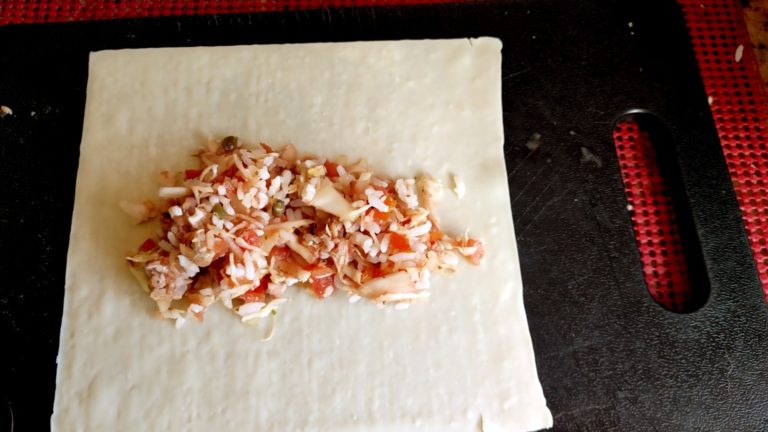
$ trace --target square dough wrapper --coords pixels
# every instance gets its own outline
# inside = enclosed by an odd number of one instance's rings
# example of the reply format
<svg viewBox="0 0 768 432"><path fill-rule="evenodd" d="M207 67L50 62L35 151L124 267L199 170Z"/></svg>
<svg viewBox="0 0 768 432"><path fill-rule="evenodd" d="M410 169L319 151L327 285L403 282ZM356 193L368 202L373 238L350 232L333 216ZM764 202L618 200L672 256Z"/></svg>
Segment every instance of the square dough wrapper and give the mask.
<svg viewBox="0 0 768 432"><path fill-rule="evenodd" d="M501 43L494 38L475 39L210 47L104 51L91 54L84 125L68 260L53 423L55 431L386 431L466 431L535 430L553 424L537 376L523 304L521 282L504 161L501 98ZM163 169L180 170L194 162L189 156L206 139L232 134L249 143L295 144L301 153L369 159L375 171L396 177L428 172L447 185L438 209L442 229L455 235L470 227L473 236L486 240L487 260L480 266L463 265L455 275L434 275L430 300L405 310L381 309L367 302L350 304L341 292L321 302L296 289L279 313L274 339L262 343L260 329L243 325L220 304L210 309L203 324L189 322L179 331L168 321L152 318L154 304L132 279L124 259L154 228L134 225L119 208L118 201L156 196L156 174ZM466 183L466 196L460 200L450 192L450 175L456 173Z"/></svg>

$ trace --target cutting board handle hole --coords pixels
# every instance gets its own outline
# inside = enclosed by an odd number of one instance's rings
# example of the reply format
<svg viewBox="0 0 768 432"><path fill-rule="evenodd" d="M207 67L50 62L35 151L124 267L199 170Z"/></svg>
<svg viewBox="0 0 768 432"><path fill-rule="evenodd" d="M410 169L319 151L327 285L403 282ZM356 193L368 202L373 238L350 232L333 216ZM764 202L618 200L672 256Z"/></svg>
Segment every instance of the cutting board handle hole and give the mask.
<svg viewBox="0 0 768 432"><path fill-rule="evenodd" d="M660 305L671 312L690 313L700 309L709 298L710 285L700 245L679 167L676 145L668 128L657 116L644 112L634 112L620 117L614 126L613 137L627 200L627 208L630 213L648 293Z"/></svg>

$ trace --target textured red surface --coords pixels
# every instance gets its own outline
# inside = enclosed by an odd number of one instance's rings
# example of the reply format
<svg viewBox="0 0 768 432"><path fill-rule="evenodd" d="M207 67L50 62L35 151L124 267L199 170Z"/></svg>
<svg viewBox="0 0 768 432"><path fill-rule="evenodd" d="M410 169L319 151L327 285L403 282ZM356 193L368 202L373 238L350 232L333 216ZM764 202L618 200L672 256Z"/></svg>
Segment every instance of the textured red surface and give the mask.
<svg viewBox="0 0 768 432"><path fill-rule="evenodd" d="M768 246L765 235L768 230L768 192L765 181L768 170L768 147L765 140L765 127L768 123L768 102L744 22L741 8L736 0L686 1L681 2L718 133L740 207L765 294L768 299ZM692 295L671 203L655 163L653 149L646 137L633 123L623 122L613 133L628 201L632 207L632 219L648 289L656 301L671 310L683 311Z"/></svg>
<svg viewBox="0 0 768 432"><path fill-rule="evenodd" d="M768 296L768 247L765 242L768 229L768 191L765 178L768 173L768 147L765 128L768 123L768 102L740 7L736 1L719 0L704 3L706 7L701 7L699 1L684 1L684 9L697 58L707 93L711 98L711 108L729 170L740 206L765 294ZM743 51L740 59L736 59L739 51Z"/></svg>
<svg viewBox="0 0 768 432"><path fill-rule="evenodd" d="M285 10L296 10L328 7L421 4L446 2L446 0L255 0L169 0L165 1L137 0L0 0L0 24L40 22L55 22L100 19L111 19L137 17L170 16L201 14L274 11Z"/></svg>
<svg viewBox="0 0 768 432"><path fill-rule="evenodd" d="M669 189L660 174L656 161L656 152L646 133L642 132L634 122L625 120L616 125L613 136L631 217L644 272L647 288L654 299L668 309L679 312L685 311L692 294L688 278L687 267L680 240L672 201L669 197Z"/></svg>
<svg viewBox="0 0 768 432"><path fill-rule="evenodd" d="M743 215L745 224L763 285L768 297L768 246L765 235L768 230L768 195L765 180L768 169L768 150L765 127L768 122L768 104L737 0L680 0L688 25L706 89L711 99L712 112ZM632 217L649 291L658 302L672 310L682 310L690 294L685 265L680 248L670 203L664 194L664 186L653 163L652 149L644 135L633 124L621 124L614 134L629 204L633 206ZM0 3L0 24L219 13L252 12L347 6L438 3L446 0L271 0L249 1L227 0L152 1L148 0L26 0L5 0ZM739 45L744 46L740 61L735 58Z"/></svg>

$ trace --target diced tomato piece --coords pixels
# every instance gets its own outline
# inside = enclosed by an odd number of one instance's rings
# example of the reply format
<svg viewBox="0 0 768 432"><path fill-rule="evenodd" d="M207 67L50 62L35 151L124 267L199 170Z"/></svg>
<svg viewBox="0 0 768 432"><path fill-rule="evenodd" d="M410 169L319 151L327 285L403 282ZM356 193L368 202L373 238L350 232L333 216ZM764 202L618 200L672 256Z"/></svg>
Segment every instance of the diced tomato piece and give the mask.
<svg viewBox="0 0 768 432"><path fill-rule="evenodd" d="M239 172L236 165L232 165L227 169L220 173L219 174L214 181L219 182L223 181L226 177L233 177ZM233 189L229 183L224 183L224 187L229 191L232 191L229 189Z"/></svg>
<svg viewBox="0 0 768 432"><path fill-rule="evenodd" d="M233 165L223 172L223 173L225 176L230 177L234 176L238 171L238 169L236 165ZM227 186L226 184L225 187Z"/></svg>
<svg viewBox="0 0 768 432"><path fill-rule="evenodd" d="M381 264L374 264L367 267L366 268L363 273L362 278L363 283L368 281L382 276L386 274L383 270Z"/></svg>
<svg viewBox="0 0 768 432"><path fill-rule="evenodd" d="M267 289L268 289L269 277L266 277L266 276L262 278L258 287L257 287L253 289L257 292L266 293Z"/></svg>
<svg viewBox="0 0 768 432"><path fill-rule="evenodd" d="M380 276L384 276L393 272L395 264L396 263L394 263L390 261L385 261L387 262L380 263Z"/></svg>
<svg viewBox="0 0 768 432"><path fill-rule="evenodd" d="M261 242L261 240L254 230L248 229L240 233L240 237L241 236L245 242L253 246L258 246Z"/></svg>
<svg viewBox="0 0 768 432"><path fill-rule="evenodd" d="M277 247L273 247L270 253L270 256L275 258L279 262L288 259L291 255L291 249L286 246L281 246Z"/></svg>
<svg viewBox="0 0 768 432"><path fill-rule="evenodd" d="M372 269L371 274L372 278L376 278L380 277L384 275L384 273L380 264L372 266Z"/></svg>
<svg viewBox="0 0 768 432"><path fill-rule="evenodd" d="M328 161L326 161L324 165L327 173L327 176L332 178L337 177L339 176L337 168L338 168L338 164Z"/></svg>
<svg viewBox="0 0 768 432"><path fill-rule="evenodd" d="M396 207L396 200L390 195L386 195L383 200L385 204L389 208L388 211L381 211L376 209L372 209L371 212L374 221L381 226L386 224L390 218L390 213L392 209Z"/></svg>
<svg viewBox="0 0 768 432"><path fill-rule="evenodd" d="M201 174L202 170L196 169L188 169L186 170L185 171L185 178L188 179L192 179L197 178Z"/></svg>
<svg viewBox="0 0 768 432"><path fill-rule="evenodd" d="M216 238L213 243L214 260L223 257L229 251L229 247L226 241L222 240L223 239Z"/></svg>
<svg viewBox="0 0 768 432"><path fill-rule="evenodd" d="M377 224L381 226L387 223L389 219L389 214L388 212L384 212L374 209L371 210L371 215L373 219Z"/></svg>
<svg viewBox="0 0 768 432"><path fill-rule="evenodd" d="M393 252L408 252L411 250L409 242L407 238L397 233L392 232L390 235L389 250Z"/></svg>
<svg viewBox="0 0 768 432"><path fill-rule="evenodd" d="M265 300L265 295L267 291L269 281L269 277L265 275L261 280L259 285L248 291L239 297L238 298L242 300L246 303L257 302Z"/></svg>
<svg viewBox="0 0 768 432"><path fill-rule="evenodd" d="M157 244L156 243L153 239L149 238L143 242L139 248L140 253L141 252L147 252L157 248Z"/></svg>
<svg viewBox="0 0 768 432"><path fill-rule="evenodd" d="M314 277L314 276L310 278L311 282L311 287L314 294L320 299L324 298L326 290L333 285L333 274L331 274L321 277Z"/></svg>
<svg viewBox="0 0 768 432"><path fill-rule="evenodd" d="M477 240L473 239L469 239L466 244L469 247L477 246L476 251L471 255L468 258L471 263L476 265L480 264L485 254L485 251L483 243Z"/></svg>
<svg viewBox="0 0 768 432"><path fill-rule="evenodd" d="M311 273L313 277L322 278L334 274L334 270L330 267L323 261L319 261L317 264L312 265L307 268Z"/></svg>
<svg viewBox="0 0 768 432"><path fill-rule="evenodd" d="M319 298L324 298L327 288L333 285L334 270L325 263L321 261L307 268L311 274L310 280L313 293Z"/></svg>
<svg viewBox="0 0 768 432"><path fill-rule="evenodd" d="M429 234L429 239L430 243L433 243L443 238L444 234L438 229L433 229Z"/></svg>
<svg viewBox="0 0 768 432"><path fill-rule="evenodd" d="M264 143L260 143L260 145L264 150L264 151L268 153L272 153L274 152L272 148L268 145Z"/></svg>

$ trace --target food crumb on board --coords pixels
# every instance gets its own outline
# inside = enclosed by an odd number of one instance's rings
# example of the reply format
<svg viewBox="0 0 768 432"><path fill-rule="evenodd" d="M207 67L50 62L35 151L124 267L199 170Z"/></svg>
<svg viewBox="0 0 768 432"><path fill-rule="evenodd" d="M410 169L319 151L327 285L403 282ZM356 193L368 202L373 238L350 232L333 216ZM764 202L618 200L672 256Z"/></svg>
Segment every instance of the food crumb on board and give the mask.
<svg viewBox="0 0 768 432"><path fill-rule="evenodd" d="M465 185L462 179L456 174L451 174L451 178L453 186L452 189L459 199L462 199L465 193Z"/></svg>
<svg viewBox="0 0 768 432"><path fill-rule="evenodd" d="M598 167L602 167L602 159L598 156L594 154L591 150L587 148L582 146L581 149L581 161L584 163L593 162Z"/></svg>
<svg viewBox="0 0 768 432"><path fill-rule="evenodd" d="M735 55L735 61L736 63L740 63L742 59L744 50L744 46L745 45L741 44L736 48Z"/></svg>
<svg viewBox="0 0 768 432"><path fill-rule="evenodd" d="M626 211L631 211L633 210L633 206L631 204L627 204L626 209L628 210Z"/></svg>
<svg viewBox="0 0 768 432"><path fill-rule="evenodd" d="M1 106L0 107L0 118L4 117L7 115L12 115L13 113L12 109L4 105L3 105Z"/></svg>
<svg viewBox="0 0 768 432"><path fill-rule="evenodd" d="M628 22L628 28L633 28L634 25L633 22L629 21L631 22Z"/></svg>
<svg viewBox="0 0 768 432"><path fill-rule="evenodd" d="M531 151L533 151L539 148L541 144L541 137L542 137L540 133L533 133L526 143L526 147Z"/></svg>
<svg viewBox="0 0 768 432"><path fill-rule="evenodd" d="M715 99L711 96L708 96L708 104L711 105L712 105L712 104L714 100Z"/></svg>

